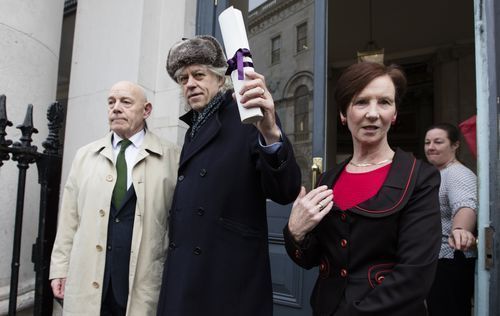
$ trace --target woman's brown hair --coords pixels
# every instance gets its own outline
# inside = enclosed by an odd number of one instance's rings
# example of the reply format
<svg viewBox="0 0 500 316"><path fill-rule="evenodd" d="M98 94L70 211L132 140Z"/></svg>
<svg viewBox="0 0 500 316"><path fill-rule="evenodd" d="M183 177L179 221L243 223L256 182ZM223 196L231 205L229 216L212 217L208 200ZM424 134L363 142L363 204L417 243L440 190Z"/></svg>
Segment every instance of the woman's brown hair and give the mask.
<svg viewBox="0 0 500 316"><path fill-rule="evenodd" d="M395 96L396 108L401 101L406 91L407 86L407 82L405 74L399 66L394 64L387 66L378 63L368 62L360 62L352 65L345 69L338 80L334 96L336 103L339 108L341 113L345 116L349 105L354 98L373 80L379 77L388 75L390 77L395 87Z"/></svg>

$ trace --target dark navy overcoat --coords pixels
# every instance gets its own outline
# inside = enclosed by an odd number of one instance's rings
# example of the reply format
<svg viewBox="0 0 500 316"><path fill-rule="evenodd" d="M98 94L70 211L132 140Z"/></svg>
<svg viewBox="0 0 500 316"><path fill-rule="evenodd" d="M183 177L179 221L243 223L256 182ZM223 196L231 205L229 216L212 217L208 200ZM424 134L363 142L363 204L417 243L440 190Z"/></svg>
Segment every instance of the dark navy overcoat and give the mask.
<svg viewBox="0 0 500 316"><path fill-rule="evenodd" d="M272 315L272 291L267 235L266 198L282 204L292 203L299 193L301 181L300 170L296 163L291 145L284 134L281 150L274 154L264 153L258 142L259 135L254 125L241 123L236 103L228 91L221 107L201 128L196 136L191 140L190 129L187 131L180 161L177 184L174 195L170 218L170 242L159 301L158 315L171 316L265 316ZM190 125L192 113L189 112L180 118Z"/></svg>
<svg viewBox="0 0 500 316"><path fill-rule="evenodd" d="M440 175L436 168L415 158L410 154L398 149L396 153L385 182L375 196L345 211L341 210L334 204L333 208L313 231L309 233L301 244L297 244L291 236L287 226L284 229L285 241L288 254L298 265L308 269L319 265L319 275L311 297L311 304L315 315L326 316L387 316L426 316L426 310L424 301L433 281L441 242L441 226L438 193L440 182ZM321 176L320 184L332 187L349 159Z"/></svg>

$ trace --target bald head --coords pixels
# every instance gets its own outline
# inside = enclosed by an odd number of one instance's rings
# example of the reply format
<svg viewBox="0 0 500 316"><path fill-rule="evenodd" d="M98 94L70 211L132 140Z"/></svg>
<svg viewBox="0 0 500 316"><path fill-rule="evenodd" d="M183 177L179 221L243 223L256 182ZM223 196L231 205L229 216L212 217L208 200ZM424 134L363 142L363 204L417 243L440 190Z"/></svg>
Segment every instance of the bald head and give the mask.
<svg viewBox="0 0 500 316"><path fill-rule="evenodd" d="M111 87L110 92L117 91L129 91L129 93L134 94L137 99L142 101L143 102L147 102L147 98L145 89L141 86L135 83L128 81L120 81L116 83Z"/></svg>
<svg viewBox="0 0 500 316"><path fill-rule="evenodd" d="M108 100L108 116L111 130L112 130L122 138L129 138L145 127L145 119L151 114L152 106L147 100L146 94L144 88L130 81L120 81L113 85L109 91Z"/></svg>

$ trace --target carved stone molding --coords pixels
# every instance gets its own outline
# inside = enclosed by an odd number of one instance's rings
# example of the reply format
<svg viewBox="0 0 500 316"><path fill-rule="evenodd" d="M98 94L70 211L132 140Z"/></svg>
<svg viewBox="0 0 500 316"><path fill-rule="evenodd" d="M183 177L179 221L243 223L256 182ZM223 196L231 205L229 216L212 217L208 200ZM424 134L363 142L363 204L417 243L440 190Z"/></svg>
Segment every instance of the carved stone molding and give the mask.
<svg viewBox="0 0 500 316"><path fill-rule="evenodd" d="M300 11L309 5L313 4L313 0L270 0L249 13L248 20L248 29L250 35L254 35L286 19L290 16Z"/></svg>

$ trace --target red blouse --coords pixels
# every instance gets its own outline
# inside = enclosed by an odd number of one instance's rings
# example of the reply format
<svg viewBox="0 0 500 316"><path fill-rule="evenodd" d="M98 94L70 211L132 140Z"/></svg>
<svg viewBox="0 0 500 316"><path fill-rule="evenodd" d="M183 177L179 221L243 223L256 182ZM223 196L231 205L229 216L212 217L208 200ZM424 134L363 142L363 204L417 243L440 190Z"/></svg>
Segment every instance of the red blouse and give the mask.
<svg viewBox="0 0 500 316"><path fill-rule="evenodd" d="M351 173L344 169L341 173L333 188L334 202L341 210L345 210L371 198L378 192L387 177L391 164L389 164L379 168L368 172L360 173Z"/></svg>

